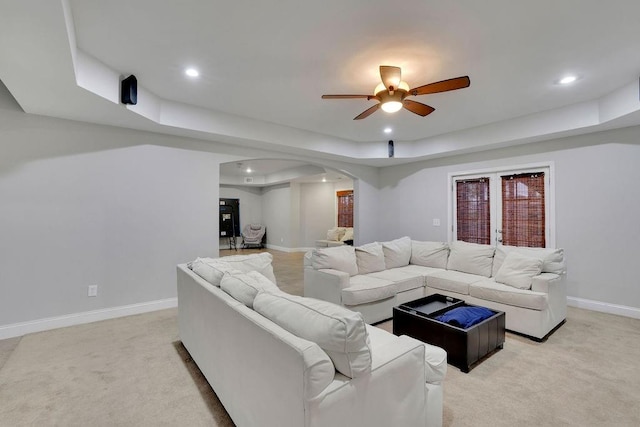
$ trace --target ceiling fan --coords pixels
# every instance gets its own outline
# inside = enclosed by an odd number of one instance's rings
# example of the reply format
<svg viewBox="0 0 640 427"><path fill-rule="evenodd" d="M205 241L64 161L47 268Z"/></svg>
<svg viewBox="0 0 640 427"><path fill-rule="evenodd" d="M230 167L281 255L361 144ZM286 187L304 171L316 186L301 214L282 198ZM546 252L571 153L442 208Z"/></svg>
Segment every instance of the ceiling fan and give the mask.
<svg viewBox="0 0 640 427"><path fill-rule="evenodd" d="M459 77L432 83L410 89L407 83L401 80L401 71L400 67L390 66L380 66L380 74L382 82L374 89L374 95L322 95L322 99L339 99L362 98L369 100L375 99L380 102L366 110L354 118L354 120L364 119L376 111L380 108L387 112L395 112L403 108L423 117L436 110L432 107L406 98L409 96L414 96L444 92L469 87L470 81L468 76Z"/></svg>

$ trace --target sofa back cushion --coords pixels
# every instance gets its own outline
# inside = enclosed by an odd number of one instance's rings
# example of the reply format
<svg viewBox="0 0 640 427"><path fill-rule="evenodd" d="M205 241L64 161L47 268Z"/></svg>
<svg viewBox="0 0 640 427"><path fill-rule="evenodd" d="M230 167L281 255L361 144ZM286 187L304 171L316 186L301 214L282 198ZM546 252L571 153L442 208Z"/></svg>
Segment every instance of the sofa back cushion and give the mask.
<svg viewBox="0 0 640 427"><path fill-rule="evenodd" d="M361 314L329 302L282 293L259 292L254 301L254 310L295 335L318 344L328 355L332 360L337 371L350 378L354 378L368 374L371 370L371 349L365 322Z"/></svg>
<svg viewBox="0 0 640 427"><path fill-rule="evenodd" d="M197 274L210 283L219 287L223 276L226 271L237 270L242 272L257 271L276 284L276 279L273 272L272 261L273 257L270 253L264 252L255 254L227 256L219 258L198 258L190 264L190 268Z"/></svg>
<svg viewBox="0 0 640 427"><path fill-rule="evenodd" d="M442 242L420 241L411 240L411 251L410 264L429 267L446 269L449 253L449 247L447 243Z"/></svg>
<svg viewBox="0 0 640 427"><path fill-rule="evenodd" d="M343 233L338 227L333 227L335 228L330 229L327 231L326 240L333 241L339 241Z"/></svg>
<svg viewBox="0 0 640 427"><path fill-rule="evenodd" d="M366 274L385 270L385 259L382 245L377 242L367 244L355 248L355 251L358 270L359 274Z"/></svg>
<svg viewBox="0 0 640 427"><path fill-rule="evenodd" d="M354 238L354 233L353 228L349 227L345 229L345 232L340 239L340 241L344 242L348 240L353 240Z"/></svg>
<svg viewBox="0 0 640 427"><path fill-rule="evenodd" d="M220 287L228 294L248 307L253 309L253 303L256 296L261 290L276 292L280 291L276 284L272 282L260 273L256 271L251 271L246 273L235 270L226 272L221 280Z"/></svg>
<svg viewBox="0 0 640 427"><path fill-rule="evenodd" d="M320 269L333 269L345 272L351 276L358 275L358 269L354 247L347 245L342 246L323 248L317 248L312 251L311 260L313 268L317 270Z"/></svg>
<svg viewBox="0 0 640 427"><path fill-rule="evenodd" d="M540 258L535 258L526 256L514 251L506 255L502 264L495 276L495 281L501 283L520 289L531 289L533 278L541 273L543 262Z"/></svg>
<svg viewBox="0 0 640 427"><path fill-rule="evenodd" d="M566 273L566 266L564 258L564 249L519 247L511 246L501 246L496 249L492 272L492 276L495 276L500 268L506 256L511 252L517 252L522 255L535 258L539 258L543 261L542 268L542 272L559 274L560 275Z"/></svg>
<svg viewBox="0 0 640 427"><path fill-rule="evenodd" d="M453 270L471 274L474 274L486 277L490 277L492 272L492 266L495 248L491 246L460 241L455 241L450 244L450 252L447 267L448 270Z"/></svg>
<svg viewBox="0 0 640 427"><path fill-rule="evenodd" d="M398 239L386 242L382 242L383 251L385 260L385 265L387 269L401 267L408 265L411 257L411 239L407 236Z"/></svg>

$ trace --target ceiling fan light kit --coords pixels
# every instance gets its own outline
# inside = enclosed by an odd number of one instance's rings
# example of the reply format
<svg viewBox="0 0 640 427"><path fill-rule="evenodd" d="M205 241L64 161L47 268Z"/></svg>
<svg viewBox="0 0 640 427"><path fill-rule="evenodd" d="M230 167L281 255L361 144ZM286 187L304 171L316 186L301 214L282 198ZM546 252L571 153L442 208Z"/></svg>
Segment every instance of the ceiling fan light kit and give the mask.
<svg viewBox="0 0 640 427"><path fill-rule="evenodd" d="M378 84L374 90L374 95L323 95L321 99L342 99L365 98L368 100L374 99L380 101L354 118L354 120L364 119L376 111L380 108L384 111L390 113L396 112L403 108L423 117L436 110L432 107L412 100L406 99L409 96L415 96L436 93L465 88L470 85L470 80L468 76L464 76L441 81L410 89L408 84L401 80L401 71L400 67L390 66L380 66L380 74L382 82Z"/></svg>

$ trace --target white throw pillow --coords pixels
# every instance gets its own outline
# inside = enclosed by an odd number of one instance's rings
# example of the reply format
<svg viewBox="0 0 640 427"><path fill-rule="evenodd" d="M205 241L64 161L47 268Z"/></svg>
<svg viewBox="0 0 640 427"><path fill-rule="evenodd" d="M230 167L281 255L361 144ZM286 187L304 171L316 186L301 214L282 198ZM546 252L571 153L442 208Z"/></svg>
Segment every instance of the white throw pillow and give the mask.
<svg viewBox="0 0 640 427"><path fill-rule="evenodd" d="M358 269L354 247L347 245L324 248L317 248L312 251L312 265L314 269L333 269L349 273L350 277L358 274Z"/></svg>
<svg viewBox="0 0 640 427"><path fill-rule="evenodd" d="M272 254L265 252L255 254L228 256L219 258L198 258L191 263L191 268L195 273L215 286L219 286L225 271L238 270L242 272L257 271L276 284L276 279L273 272L272 261Z"/></svg>
<svg viewBox="0 0 640 427"><path fill-rule="evenodd" d="M475 274L490 278L492 271L492 266L495 248L491 246L460 241L455 241L450 244L450 252L447 265L447 270L453 270L471 274Z"/></svg>
<svg viewBox="0 0 640 427"><path fill-rule="evenodd" d="M556 249L552 248L536 248L507 246L501 246L497 248L494 260L492 275L495 276L500 268L507 254L514 251L529 257L539 258L543 261L542 272L554 273L559 275L566 273L566 266L564 258L564 250L560 248Z"/></svg>
<svg viewBox="0 0 640 427"><path fill-rule="evenodd" d="M439 268L446 269L449 253L449 248L446 242L433 242L427 241L425 242L412 240L411 245L411 254L410 263L416 265L428 267Z"/></svg>
<svg viewBox="0 0 640 427"><path fill-rule="evenodd" d="M357 261L358 273L363 274L371 273L381 271L386 269L383 249L381 243L376 242L363 245L355 248L355 252Z"/></svg>
<svg viewBox="0 0 640 427"><path fill-rule="evenodd" d="M253 271L245 273L237 271L231 272L226 272L221 281L220 287L227 293L250 308L253 308L253 302L257 294L263 290L274 292L280 292L279 287L257 271Z"/></svg>
<svg viewBox="0 0 640 427"><path fill-rule="evenodd" d="M505 258L495 277L495 281L501 283L520 289L530 289L532 285L532 281L533 277L539 275L541 272L543 261L538 258L529 257L515 252L510 252Z"/></svg>
<svg viewBox="0 0 640 427"><path fill-rule="evenodd" d="M326 238L326 240L333 241L339 241L341 232L337 229L339 228L333 228L329 230L328 230Z"/></svg>
<svg viewBox="0 0 640 427"><path fill-rule="evenodd" d="M215 286L220 286L221 279L226 271L234 270L233 267L223 262L211 262L215 259L209 258L198 258L189 265L193 272L205 280Z"/></svg>
<svg viewBox="0 0 640 427"><path fill-rule="evenodd" d="M406 236L395 240L382 243L385 260L385 265L387 269L401 267L408 265L411 257L411 239Z"/></svg>
<svg viewBox="0 0 640 427"><path fill-rule="evenodd" d="M336 370L351 378L362 376L369 373L371 369L371 351L368 334L364 320L361 314L329 302L281 293L275 294L267 292L260 292L254 300L254 307L255 311L297 336L316 343L325 351L334 363Z"/></svg>
<svg viewBox="0 0 640 427"><path fill-rule="evenodd" d="M354 233L353 228L347 228L344 234L341 238L340 241L345 242L343 241L349 240L353 240L354 238Z"/></svg>

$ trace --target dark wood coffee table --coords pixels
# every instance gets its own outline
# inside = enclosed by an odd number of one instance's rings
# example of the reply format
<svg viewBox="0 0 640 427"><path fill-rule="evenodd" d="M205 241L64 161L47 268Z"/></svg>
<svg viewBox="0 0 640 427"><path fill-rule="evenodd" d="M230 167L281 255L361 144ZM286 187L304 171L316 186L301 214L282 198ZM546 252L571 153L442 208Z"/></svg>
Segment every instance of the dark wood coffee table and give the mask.
<svg viewBox="0 0 640 427"><path fill-rule="evenodd" d="M471 306L462 300L438 294L428 296L393 308L393 334L398 335L407 335L433 345L443 348L447 353L448 363L459 368L463 372L467 373L484 358L489 356L498 349L503 348L505 337L505 313L500 311L492 310L495 314L489 318L466 329L461 328L436 320L436 317L456 307Z"/></svg>

